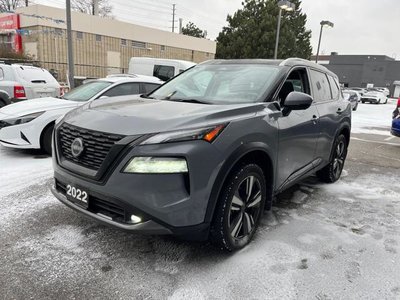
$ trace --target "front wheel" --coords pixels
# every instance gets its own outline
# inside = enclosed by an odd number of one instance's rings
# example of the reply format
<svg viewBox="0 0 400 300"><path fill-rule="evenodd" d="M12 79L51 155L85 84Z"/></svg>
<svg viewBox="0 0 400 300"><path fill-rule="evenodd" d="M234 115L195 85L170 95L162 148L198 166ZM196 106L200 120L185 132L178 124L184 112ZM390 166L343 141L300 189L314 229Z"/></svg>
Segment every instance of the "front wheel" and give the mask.
<svg viewBox="0 0 400 300"><path fill-rule="evenodd" d="M264 175L262 170L258 165L250 163L251 164L245 164L236 169L231 173L226 182L219 198L211 228L211 240L223 249L229 251L233 251L238 250L246 246L252 239L260 222L260 218L263 212L266 198L266 184Z"/></svg>
<svg viewBox="0 0 400 300"><path fill-rule="evenodd" d="M337 181L340 177L343 170L344 165L347 154L347 141L343 133L336 138L331 156L330 163L321 170L317 172L317 177L322 181L328 183L332 183Z"/></svg>
<svg viewBox="0 0 400 300"><path fill-rule="evenodd" d="M387 97L384 103L385 104L387 104L388 100L388 99Z"/></svg>
<svg viewBox="0 0 400 300"><path fill-rule="evenodd" d="M53 154L52 153L51 140L52 142L52 134L54 129L54 125L49 125L51 126L46 127L43 132L42 134L41 141L41 147L42 151L49 155Z"/></svg>

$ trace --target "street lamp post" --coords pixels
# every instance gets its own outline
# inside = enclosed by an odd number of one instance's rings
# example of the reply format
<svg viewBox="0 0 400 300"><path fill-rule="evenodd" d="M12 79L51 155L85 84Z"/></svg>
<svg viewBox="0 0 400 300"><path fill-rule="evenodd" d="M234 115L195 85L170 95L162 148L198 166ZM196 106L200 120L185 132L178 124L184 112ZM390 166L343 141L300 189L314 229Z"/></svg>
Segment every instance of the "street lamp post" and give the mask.
<svg viewBox="0 0 400 300"><path fill-rule="evenodd" d="M280 29L282 13L282 10L291 11L292 11L295 9L295 5L292 3L286 0L282 0L278 2L279 11L278 18L277 30L275 48L274 55L274 59L277 59L278 49L279 41Z"/></svg>
<svg viewBox="0 0 400 300"><path fill-rule="evenodd" d="M320 47L322 36L323 27L329 27L333 28L335 24L329 21L321 21L320 23L321 27L320 32L318 45L316 57L316 63L318 63Z"/></svg>

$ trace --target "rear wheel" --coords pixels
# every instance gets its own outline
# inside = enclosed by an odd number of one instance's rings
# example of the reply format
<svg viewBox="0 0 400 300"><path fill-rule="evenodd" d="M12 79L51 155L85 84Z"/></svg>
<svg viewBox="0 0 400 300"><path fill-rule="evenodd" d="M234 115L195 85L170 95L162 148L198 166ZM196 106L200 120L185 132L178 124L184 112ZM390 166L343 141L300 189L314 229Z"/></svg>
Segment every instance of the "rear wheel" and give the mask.
<svg viewBox="0 0 400 300"><path fill-rule="evenodd" d="M343 170L344 165L347 154L347 141L344 135L340 134L335 141L333 150L331 156L331 160L329 164L319 171L317 173L317 177L322 181L328 183L332 183L337 181L340 177Z"/></svg>
<svg viewBox="0 0 400 300"><path fill-rule="evenodd" d="M234 170L228 178L225 184L218 201L213 222L211 226L211 240L223 249L229 251L239 250L248 244L252 239L258 227L264 208L266 196L266 183L262 169L257 164L245 164Z"/></svg>
<svg viewBox="0 0 400 300"><path fill-rule="evenodd" d="M47 126L42 133L41 140L41 147L42 151L49 155L53 154L52 153L52 149L51 145L52 139L52 135L54 128L54 124Z"/></svg>

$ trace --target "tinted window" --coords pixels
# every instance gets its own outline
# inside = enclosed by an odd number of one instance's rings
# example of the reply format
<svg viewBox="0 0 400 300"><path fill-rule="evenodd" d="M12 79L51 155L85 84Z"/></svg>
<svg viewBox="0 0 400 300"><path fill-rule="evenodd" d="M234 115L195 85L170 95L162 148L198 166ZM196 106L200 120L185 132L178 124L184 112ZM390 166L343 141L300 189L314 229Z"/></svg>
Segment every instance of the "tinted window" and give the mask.
<svg viewBox="0 0 400 300"><path fill-rule="evenodd" d="M332 76L328 75L328 77L332 93L332 99L337 100L339 97L340 90L336 81Z"/></svg>
<svg viewBox="0 0 400 300"><path fill-rule="evenodd" d="M138 83L125 83L114 87L109 90L102 95L103 96L114 97L112 96L132 95L139 94L140 92L140 84Z"/></svg>
<svg viewBox="0 0 400 300"><path fill-rule="evenodd" d="M155 65L154 67L153 76L157 77L164 81L166 81L173 77L174 77L175 68L172 66L159 65Z"/></svg>
<svg viewBox="0 0 400 300"><path fill-rule="evenodd" d="M80 86L74 89L68 93L63 96L63 99L75 101L86 101L90 99L101 91L108 87L108 86L112 85L112 83L107 81L94 81L87 83Z"/></svg>
<svg viewBox="0 0 400 300"><path fill-rule="evenodd" d="M288 77L282 86L281 89L278 94L278 101L282 103L283 105L283 102L290 93L296 91L296 92L300 92L308 94L310 94L310 90L309 86L307 73L305 69L296 69L290 73Z"/></svg>
<svg viewBox="0 0 400 300"><path fill-rule="evenodd" d="M159 88L159 84L148 83L144 83L144 85L145 93L149 93L156 89L158 86Z"/></svg>
<svg viewBox="0 0 400 300"><path fill-rule="evenodd" d="M310 70L311 79L312 83L312 87L314 94L314 99L316 102L320 102L327 101L331 100L332 98L330 87L326 74L323 73L318 71Z"/></svg>

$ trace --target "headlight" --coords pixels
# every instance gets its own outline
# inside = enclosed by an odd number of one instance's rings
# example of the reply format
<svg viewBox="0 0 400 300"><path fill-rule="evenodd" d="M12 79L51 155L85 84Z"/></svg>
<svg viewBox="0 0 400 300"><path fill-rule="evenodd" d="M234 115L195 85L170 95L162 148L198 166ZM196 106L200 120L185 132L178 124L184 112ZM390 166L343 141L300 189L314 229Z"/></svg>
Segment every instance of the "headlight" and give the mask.
<svg viewBox="0 0 400 300"><path fill-rule="evenodd" d="M222 124L220 125L212 126L203 128L186 130L175 131L157 134L142 142L141 145L152 144L157 144L164 143L185 141L196 140L203 140L209 142L209 143L213 142L226 126L228 124Z"/></svg>
<svg viewBox="0 0 400 300"><path fill-rule="evenodd" d="M44 111L40 112L39 112L26 115L23 116L10 119L6 119L2 121L8 124L8 126L24 124L29 122L35 119L44 113Z"/></svg>
<svg viewBox="0 0 400 300"><path fill-rule="evenodd" d="M164 157L135 157L131 159L122 172L129 173L136 173L159 174L187 173L188 169L186 159L182 158Z"/></svg>

